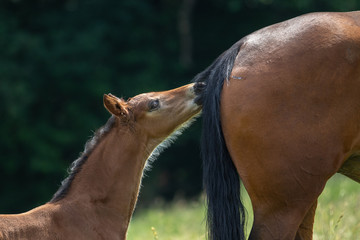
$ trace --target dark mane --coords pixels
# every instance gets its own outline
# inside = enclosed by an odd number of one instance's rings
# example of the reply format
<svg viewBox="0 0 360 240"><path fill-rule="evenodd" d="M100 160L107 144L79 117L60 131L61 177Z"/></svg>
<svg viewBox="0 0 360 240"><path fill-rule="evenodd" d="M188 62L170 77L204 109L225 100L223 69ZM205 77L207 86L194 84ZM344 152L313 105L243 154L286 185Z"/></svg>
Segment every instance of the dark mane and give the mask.
<svg viewBox="0 0 360 240"><path fill-rule="evenodd" d="M84 163L85 163L89 156L103 137L111 130L114 125L115 121L115 117L113 116L111 117L110 117L106 124L97 130L94 135L90 140L89 139L85 145L84 153L83 151L80 156L80 157L73 162L68 170L69 174L67 178L63 180L60 187L54 195L50 201L52 203L56 202L64 198L68 192L71 186L71 184L74 179L76 175L81 169Z"/></svg>

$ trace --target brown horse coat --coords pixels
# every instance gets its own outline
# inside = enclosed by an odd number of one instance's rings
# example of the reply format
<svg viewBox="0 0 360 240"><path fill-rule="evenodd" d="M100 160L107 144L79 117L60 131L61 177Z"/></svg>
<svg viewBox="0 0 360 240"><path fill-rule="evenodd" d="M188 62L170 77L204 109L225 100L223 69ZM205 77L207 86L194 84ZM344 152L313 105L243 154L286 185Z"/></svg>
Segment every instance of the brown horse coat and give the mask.
<svg viewBox="0 0 360 240"><path fill-rule="evenodd" d="M360 178L360 11L347 13L319 13L309 14L270 26L248 35L219 57L218 62L235 52L235 58L229 75L218 81L223 81L220 102L220 110L221 126L228 151L240 177L250 196L254 211L254 223L249 239L312 239L312 231L317 199L329 178L338 171L359 182ZM205 96L204 113L206 113L207 101ZM213 239L228 239L215 236ZM213 65L214 73L218 66ZM217 231L215 226L211 231Z"/></svg>
<svg viewBox="0 0 360 240"><path fill-rule="evenodd" d="M321 13L307 15L268 27L252 34L246 38L236 58L231 76L241 77L241 80L231 78L224 84L221 102L221 117L224 135L230 153L254 206L255 221L251 239L293 239L308 210L313 220L316 200L322 191L327 180L334 174L339 171L346 160L357 154L360 148L360 13ZM310 239L312 224L307 224L304 229L299 228L298 235L308 235L305 239ZM354 171L344 171L359 181L359 168ZM357 160L353 164L359 164Z"/></svg>

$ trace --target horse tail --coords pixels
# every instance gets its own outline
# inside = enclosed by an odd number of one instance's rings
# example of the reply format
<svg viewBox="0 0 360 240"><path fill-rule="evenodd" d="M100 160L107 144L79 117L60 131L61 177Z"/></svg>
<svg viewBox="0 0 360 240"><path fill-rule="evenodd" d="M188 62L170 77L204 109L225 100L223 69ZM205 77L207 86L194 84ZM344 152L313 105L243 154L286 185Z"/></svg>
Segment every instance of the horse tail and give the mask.
<svg viewBox="0 0 360 240"><path fill-rule="evenodd" d="M199 99L203 102L202 116L203 120L201 146L201 154L203 162L203 184L206 195L207 211L207 232L209 240L241 240L245 239L245 210L240 198L240 179L226 146L221 126L220 111L220 100L222 88L224 83L230 76L234 63L236 57L243 42L241 39L215 60L207 69L195 76L193 81L198 82L205 82L206 86Z"/></svg>

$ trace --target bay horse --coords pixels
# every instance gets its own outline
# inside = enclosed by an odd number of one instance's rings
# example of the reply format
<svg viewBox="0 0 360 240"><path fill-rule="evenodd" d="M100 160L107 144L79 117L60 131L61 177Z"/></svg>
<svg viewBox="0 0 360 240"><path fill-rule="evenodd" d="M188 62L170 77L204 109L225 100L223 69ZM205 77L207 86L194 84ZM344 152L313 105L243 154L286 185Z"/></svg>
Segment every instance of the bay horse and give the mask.
<svg viewBox="0 0 360 240"><path fill-rule="evenodd" d="M206 82L206 89L202 92L203 106L203 129L202 138L203 180L208 210L207 217L208 235L210 240L235 240L244 239L245 211L240 199L240 182L244 185L250 197L254 213L254 221L249 239L253 240L282 239L312 239L314 217L318 198L329 178L338 172L360 183L360 11L344 13L314 13L301 16L263 28L241 39L214 61L207 69L195 76L194 82Z"/></svg>
<svg viewBox="0 0 360 240"><path fill-rule="evenodd" d="M170 136L189 125L194 116L199 114L201 107L197 97L204 85L196 83L187 85L169 91L140 94L126 101L109 94L104 96L103 100L106 108L112 115L106 124L96 132L94 137L86 144L85 149L81 156L72 164L69 175L63 182L60 188L54 195L51 201L26 213L10 215L0 215L0 240L24 239L79 240L104 239L108 240L125 239L128 226L136 203L144 168L148 159L158 154L160 150L168 145Z"/></svg>

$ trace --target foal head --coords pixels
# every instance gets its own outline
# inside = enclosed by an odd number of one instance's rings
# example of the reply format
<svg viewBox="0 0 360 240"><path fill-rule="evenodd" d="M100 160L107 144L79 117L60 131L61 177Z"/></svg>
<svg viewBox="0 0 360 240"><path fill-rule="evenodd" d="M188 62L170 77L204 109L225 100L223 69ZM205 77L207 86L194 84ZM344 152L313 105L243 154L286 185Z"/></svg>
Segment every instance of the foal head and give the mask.
<svg viewBox="0 0 360 240"><path fill-rule="evenodd" d="M125 101L110 94L104 95L104 104L106 108L113 116L109 120L106 125L98 130L95 135L85 146L85 150L80 157L72 164L69 175L62 183L62 185L52 198L51 202L57 202L63 199L67 194L78 173L89 171L86 167L85 163L91 160L95 162L86 166L94 166L98 163L104 165L105 161L99 161L98 158L106 158L110 161L113 157L117 159L121 157L122 161L133 160L128 158L136 158L135 154L143 160L141 162L137 162L136 166L143 167L149 157L152 159L160 153L161 148L156 148L161 143L170 135L187 123L192 118L198 114L201 110L199 94L204 87L204 83L194 83L172 90L161 92L156 92L141 94ZM114 151L101 151L105 146ZM100 165L95 174L99 175L98 169L102 167ZM111 156L105 156L106 153L111 153ZM144 168L138 168L140 172ZM103 141L106 138L108 138L107 142Z"/></svg>
<svg viewBox="0 0 360 240"><path fill-rule="evenodd" d="M202 108L197 98L197 93L199 93L203 87L203 83L197 83L195 84L189 84L169 91L145 93L136 96L125 101L110 94L104 95L104 104L108 111L115 116L122 125L127 125L134 133L144 135L150 140L160 143L171 134L188 123L188 121L198 114Z"/></svg>

